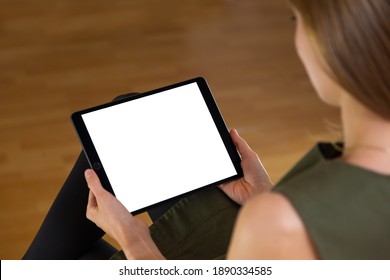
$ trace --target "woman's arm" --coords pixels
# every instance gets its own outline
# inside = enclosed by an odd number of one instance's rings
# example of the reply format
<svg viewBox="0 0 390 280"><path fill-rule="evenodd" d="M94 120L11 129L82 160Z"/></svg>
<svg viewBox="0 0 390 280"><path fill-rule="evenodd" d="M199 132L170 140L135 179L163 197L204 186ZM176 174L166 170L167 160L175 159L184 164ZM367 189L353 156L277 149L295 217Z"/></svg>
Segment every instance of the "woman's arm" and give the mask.
<svg viewBox="0 0 390 280"><path fill-rule="evenodd" d="M252 199L244 206L239 215L227 255L228 259L318 259L317 255L309 235L301 219L289 201L283 195L276 193L265 193L257 196Z"/></svg>

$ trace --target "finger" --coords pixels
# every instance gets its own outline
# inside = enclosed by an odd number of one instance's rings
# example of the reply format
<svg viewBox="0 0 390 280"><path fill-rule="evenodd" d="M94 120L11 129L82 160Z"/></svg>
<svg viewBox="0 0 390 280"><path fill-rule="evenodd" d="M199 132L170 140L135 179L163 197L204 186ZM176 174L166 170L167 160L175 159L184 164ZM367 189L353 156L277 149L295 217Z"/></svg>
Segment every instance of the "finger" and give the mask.
<svg viewBox="0 0 390 280"><path fill-rule="evenodd" d="M96 211L97 207L97 202L95 197L91 190L89 193L87 208L86 211L86 215L87 219L91 220L91 222L94 218L94 215Z"/></svg>
<svg viewBox="0 0 390 280"><path fill-rule="evenodd" d="M87 169L85 172L85 178L88 186L90 190L94 195L95 197L100 195L103 192L105 192L105 190L102 186L100 181L96 173L91 169Z"/></svg>
<svg viewBox="0 0 390 280"><path fill-rule="evenodd" d="M96 198L92 191L89 191L88 202L87 207L91 209L92 208L97 208L98 204L97 203Z"/></svg>
<svg viewBox="0 0 390 280"><path fill-rule="evenodd" d="M247 143L238 133L236 129L232 129L231 132L231 136L234 143L238 151L243 158L250 157L256 155L256 154L250 147Z"/></svg>

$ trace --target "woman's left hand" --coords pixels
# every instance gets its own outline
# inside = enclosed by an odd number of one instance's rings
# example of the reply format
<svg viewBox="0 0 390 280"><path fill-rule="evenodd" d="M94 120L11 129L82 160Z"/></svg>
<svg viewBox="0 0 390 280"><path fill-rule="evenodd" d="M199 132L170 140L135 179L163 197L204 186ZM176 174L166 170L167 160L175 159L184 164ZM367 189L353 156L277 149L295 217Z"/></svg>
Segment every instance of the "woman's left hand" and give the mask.
<svg viewBox="0 0 390 280"><path fill-rule="evenodd" d="M87 218L93 222L119 243L127 258L128 259L165 259L151 237L149 229L145 222L134 217L123 205L117 198L103 188L98 177L92 169L85 170L85 177L90 190L86 214Z"/></svg>

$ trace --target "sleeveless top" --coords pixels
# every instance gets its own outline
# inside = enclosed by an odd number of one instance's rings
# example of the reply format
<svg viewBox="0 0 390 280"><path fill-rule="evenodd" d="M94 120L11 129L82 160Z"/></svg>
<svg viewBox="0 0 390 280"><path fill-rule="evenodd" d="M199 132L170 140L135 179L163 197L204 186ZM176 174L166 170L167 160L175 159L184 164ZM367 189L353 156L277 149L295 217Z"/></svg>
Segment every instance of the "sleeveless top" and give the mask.
<svg viewBox="0 0 390 280"><path fill-rule="evenodd" d="M274 190L283 194L289 199L300 216L307 229L318 254L321 259L390 259L390 176L382 175L335 159L341 154L330 144L321 143L316 146L278 183Z"/></svg>

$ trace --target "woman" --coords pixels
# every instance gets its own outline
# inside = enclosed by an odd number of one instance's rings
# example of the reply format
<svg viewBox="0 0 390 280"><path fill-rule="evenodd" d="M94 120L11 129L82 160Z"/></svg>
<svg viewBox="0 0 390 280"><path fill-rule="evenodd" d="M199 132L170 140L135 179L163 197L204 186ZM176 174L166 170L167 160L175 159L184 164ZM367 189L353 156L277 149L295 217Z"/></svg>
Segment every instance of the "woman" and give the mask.
<svg viewBox="0 0 390 280"><path fill-rule="evenodd" d="M240 215L228 255L229 258L306 259L326 258L337 259L390 259L389 225L390 211L389 203L390 193L390 42L390 3L386 1L298 1L292 1L297 21L295 40L297 51L318 94L325 103L340 108L342 121L344 149L335 146L322 144L317 147L300 162L278 185L273 193L259 195L246 204Z"/></svg>
<svg viewBox="0 0 390 280"><path fill-rule="evenodd" d="M291 0L296 22L295 42L297 51L320 98L326 103L340 108L342 123L343 141L341 145L321 143L316 146L274 187L257 156L234 129L230 132L242 159L244 178L219 187L230 199L243 206L239 213L227 252L228 259L390 259L390 209L389 205L390 189L390 80L388 68L390 64L390 5L387 0ZM153 228L151 233L146 224L132 216L116 198L103 189L94 171L88 168L85 172L86 181L90 190L86 217L119 242L127 259L157 259L172 258L158 239ZM171 223L160 226L175 230L180 225L170 209L161 219ZM219 214L221 209L234 209L220 218L225 221L236 219L236 208L233 204L214 211ZM230 233L228 229L221 234L221 239L230 239ZM222 200L221 205L228 204L217 193L214 198ZM213 237L217 240L219 236L217 232Z"/></svg>

